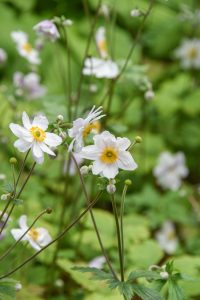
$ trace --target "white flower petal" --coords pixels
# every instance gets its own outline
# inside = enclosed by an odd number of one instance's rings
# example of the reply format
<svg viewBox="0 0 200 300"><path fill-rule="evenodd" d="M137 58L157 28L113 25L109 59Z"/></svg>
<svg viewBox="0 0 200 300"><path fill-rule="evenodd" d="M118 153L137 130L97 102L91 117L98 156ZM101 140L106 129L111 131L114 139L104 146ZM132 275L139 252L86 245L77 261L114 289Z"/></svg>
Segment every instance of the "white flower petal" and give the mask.
<svg viewBox="0 0 200 300"><path fill-rule="evenodd" d="M32 150L34 157L41 158L43 156L43 152L40 147L40 144L38 142L34 142L32 146Z"/></svg>
<svg viewBox="0 0 200 300"><path fill-rule="evenodd" d="M37 242L41 247L43 247L50 243L52 240L51 236L49 234L47 229L40 227L42 228L37 228L37 233L38 231L39 235Z"/></svg>
<svg viewBox="0 0 200 300"><path fill-rule="evenodd" d="M98 157L99 152L97 148L95 147L97 146L92 145L90 146L83 147L80 153L80 157L90 160L96 160Z"/></svg>
<svg viewBox="0 0 200 300"><path fill-rule="evenodd" d="M30 122L30 120L26 112L23 112L22 117L22 121L25 128L29 130L32 126Z"/></svg>
<svg viewBox="0 0 200 300"><path fill-rule="evenodd" d="M53 133L48 133L47 131L46 136L46 137L44 141L45 143L46 144L51 147L55 147L61 144L62 142L62 138L59 136Z"/></svg>
<svg viewBox="0 0 200 300"><path fill-rule="evenodd" d="M41 250L41 248L33 239L29 238L28 240L29 242L33 249L34 248L35 250L39 250L37 251Z"/></svg>
<svg viewBox="0 0 200 300"><path fill-rule="evenodd" d="M130 153L127 151L120 151L119 154L119 158L117 162L119 167L120 168L126 170L135 170L137 167L137 165L134 160Z"/></svg>
<svg viewBox="0 0 200 300"><path fill-rule="evenodd" d="M95 175L100 174L103 170L105 168L105 164L103 164L100 160L96 160L96 162L95 160L92 166L92 173Z"/></svg>
<svg viewBox="0 0 200 300"><path fill-rule="evenodd" d="M23 234L24 234L26 230L16 229L11 229L11 233L13 237L16 241L20 239ZM26 240L27 240L26 234L22 239L23 241Z"/></svg>
<svg viewBox="0 0 200 300"><path fill-rule="evenodd" d="M33 137L28 130L17 124L11 123L9 126L11 130L14 134L15 135L19 138L20 138L28 142L32 142L33 141Z"/></svg>
<svg viewBox="0 0 200 300"><path fill-rule="evenodd" d="M39 157L34 156L34 153L33 156L33 158L36 163L41 164L44 162L44 155L42 151L42 155L43 156Z"/></svg>
<svg viewBox="0 0 200 300"><path fill-rule="evenodd" d="M24 230L25 228L25 232L28 228L27 223L27 216L26 215L22 215L19 219L18 223L19 223L20 228Z"/></svg>
<svg viewBox="0 0 200 300"><path fill-rule="evenodd" d="M44 153L45 152L48 153L50 155L55 156L55 153L44 143L40 143L40 147Z"/></svg>
<svg viewBox="0 0 200 300"><path fill-rule="evenodd" d="M36 126L45 131L48 127L49 123L48 120L45 116L41 115L37 116L36 116L33 121L32 126Z"/></svg>
<svg viewBox="0 0 200 300"><path fill-rule="evenodd" d="M107 164L103 170L102 175L103 173L103 176L109 179L116 178L114 177L118 174L119 170L118 172L118 166L115 162L114 164Z"/></svg>
<svg viewBox="0 0 200 300"><path fill-rule="evenodd" d="M124 138L118 137L117 140L117 146L118 146L120 150L126 150L131 144L131 142L128 138Z"/></svg>
<svg viewBox="0 0 200 300"><path fill-rule="evenodd" d="M19 139L15 141L14 146L16 148L21 152L25 152L31 148L31 143L29 142L24 141L24 140Z"/></svg>

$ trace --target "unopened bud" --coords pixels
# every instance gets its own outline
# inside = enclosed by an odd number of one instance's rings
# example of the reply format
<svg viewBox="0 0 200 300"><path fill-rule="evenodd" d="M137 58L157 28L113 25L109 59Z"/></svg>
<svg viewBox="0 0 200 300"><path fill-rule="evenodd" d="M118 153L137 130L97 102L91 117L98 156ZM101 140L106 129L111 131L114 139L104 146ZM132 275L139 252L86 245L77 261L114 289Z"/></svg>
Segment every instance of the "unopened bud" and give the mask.
<svg viewBox="0 0 200 300"><path fill-rule="evenodd" d="M137 143L141 143L142 142L142 138L140 136L136 136L135 139L136 144Z"/></svg>
<svg viewBox="0 0 200 300"><path fill-rule="evenodd" d="M69 19L67 19L63 21L63 25L66 26L71 26L73 23L73 21Z"/></svg>
<svg viewBox="0 0 200 300"><path fill-rule="evenodd" d="M11 195L10 193L6 194L2 194L1 196L1 200L6 201L4 200L9 200Z"/></svg>
<svg viewBox="0 0 200 300"><path fill-rule="evenodd" d="M109 184L109 186L108 184L106 188L108 193L111 194L115 193L116 189L116 186L113 184Z"/></svg>
<svg viewBox="0 0 200 300"><path fill-rule="evenodd" d="M86 167L85 165L81 167L80 170L81 174L83 175L87 175L89 173L89 169L87 165Z"/></svg>
<svg viewBox="0 0 200 300"><path fill-rule="evenodd" d="M161 278L166 280L167 278L168 280L169 276L168 272L164 271L165 272L160 272L160 274Z"/></svg>
<svg viewBox="0 0 200 300"><path fill-rule="evenodd" d="M135 8L136 9L131 10L130 14L132 18L133 17L139 17L141 15L141 11L139 9Z"/></svg>
<svg viewBox="0 0 200 300"><path fill-rule="evenodd" d="M46 213L49 214L53 213L52 212L52 207L51 209L50 207L46 209Z"/></svg>
<svg viewBox="0 0 200 300"><path fill-rule="evenodd" d="M88 171L92 171L92 166L93 168L92 164L88 166Z"/></svg>
<svg viewBox="0 0 200 300"><path fill-rule="evenodd" d="M16 291L20 291L22 288L22 284L19 282L15 284L15 289Z"/></svg>
<svg viewBox="0 0 200 300"><path fill-rule="evenodd" d="M129 186L132 185L132 181L130 179L126 179L125 181L125 185Z"/></svg>
<svg viewBox="0 0 200 300"><path fill-rule="evenodd" d="M154 90L147 90L144 95L145 99L148 100L152 100L153 99L155 95L153 91Z"/></svg>
<svg viewBox="0 0 200 300"><path fill-rule="evenodd" d="M17 164L17 159L15 157L11 157L9 161L11 165L12 164Z"/></svg>
<svg viewBox="0 0 200 300"><path fill-rule="evenodd" d="M56 119L58 120L56 121L63 121L64 119L63 115L58 115Z"/></svg>

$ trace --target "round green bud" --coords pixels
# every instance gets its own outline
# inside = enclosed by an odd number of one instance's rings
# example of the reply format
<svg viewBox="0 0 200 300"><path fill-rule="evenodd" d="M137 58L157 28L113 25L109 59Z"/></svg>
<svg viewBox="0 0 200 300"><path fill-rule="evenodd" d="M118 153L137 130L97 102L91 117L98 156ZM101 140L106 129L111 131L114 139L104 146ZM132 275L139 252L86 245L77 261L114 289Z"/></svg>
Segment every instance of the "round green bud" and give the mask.
<svg viewBox="0 0 200 300"><path fill-rule="evenodd" d="M135 139L136 144L137 143L141 143L142 142L142 138L140 136L136 136Z"/></svg>
<svg viewBox="0 0 200 300"><path fill-rule="evenodd" d="M12 164L17 164L17 159L15 157L11 157L9 161L11 165Z"/></svg>
<svg viewBox="0 0 200 300"><path fill-rule="evenodd" d="M132 185L132 181L130 179L126 179L125 181L125 185L129 186Z"/></svg>
<svg viewBox="0 0 200 300"><path fill-rule="evenodd" d="M52 207L51 209L50 207L46 209L46 213L49 214L53 213L52 212Z"/></svg>

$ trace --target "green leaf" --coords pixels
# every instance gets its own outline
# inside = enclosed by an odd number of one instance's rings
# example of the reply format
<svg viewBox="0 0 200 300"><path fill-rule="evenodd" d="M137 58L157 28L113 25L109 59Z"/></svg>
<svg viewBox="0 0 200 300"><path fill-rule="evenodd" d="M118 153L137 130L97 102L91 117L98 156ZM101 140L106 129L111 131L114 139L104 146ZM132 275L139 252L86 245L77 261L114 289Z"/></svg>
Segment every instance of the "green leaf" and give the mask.
<svg viewBox="0 0 200 300"><path fill-rule="evenodd" d="M136 284L132 284L133 291L140 297L144 300L163 300L163 299L159 293L157 291L150 288L146 287L142 285Z"/></svg>
<svg viewBox="0 0 200 300"><path fill-rule="evenodd" d="M0 281L0 300L15 300L16 298L16 291L15 286L17 282L17 281L10 279L6 279L8 278L1 280Z"/></svg>
<svg viewBox="0 0 200 300"><path fill-rule="evenodd" d="M133 289L131 284L127 282L119 282L118 284L118 288L120 292L120 294L125 295L123 296L127 299L125 300L132 300L132 299L134 295Z"/></svg>
<svg viewBox="0 0 200 300"><path fill-rule="evenodd" d="M22 205L23 204L23 200L21 199L14 199L14 201L13 201L15 205Z"/></svg>
<svg viewBox="0 0 200 300"><path fill-rule="evenodd" d="M128 277L128 281L134 281L135 279L144 277L145 278L148 280L155 279L153 280L160 279L161 279L160 275L157 272L153 271L137 270L138 271L134 271L130 273Z"/></svg>
<svg viewBox="0 0 200 300"><path fill-rule="evenodd" d="M5 184L4 187L4 188L6 192L11 193L14 191L14 187L12 183L9 182Z"/></svg>
<svg viewBox="0 0 200 300"><path fill-rule="evenodd" d="M174 281L173 280L169 280L168 298L168 300L182 300L186 299L183 293L183 291L181 287Z"/></svg>

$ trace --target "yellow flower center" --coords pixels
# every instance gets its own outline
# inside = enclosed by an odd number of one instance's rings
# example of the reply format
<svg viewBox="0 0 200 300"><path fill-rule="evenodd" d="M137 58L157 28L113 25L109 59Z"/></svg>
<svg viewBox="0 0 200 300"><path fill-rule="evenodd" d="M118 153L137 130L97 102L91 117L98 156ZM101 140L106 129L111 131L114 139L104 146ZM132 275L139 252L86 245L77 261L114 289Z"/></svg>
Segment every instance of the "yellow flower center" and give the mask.
<svg viewBox="0 0 200 300"><path fill-rule="evenodd" d="M168 240L174 240L176 236L174 230L173 232L172 230L168 232L167 235Z"/></svg>
<svg viewBox="0 0 200 300"><path fill-rule="evenodd" d="M45 131L36 126L37 127L32 127L30 130L30 132L36 141L41 142L43 142L46 137L46 135Z"/></svg>
<svg viewBox="0 0 200 300"><path fill-rule="evenodd" d="M106 41L104 40L102 40L98 42L98 47L100 51L108 53L107 52L107 48Z"/></svg>
<svg viewBox="0 0 200 300"><path fill-rule="evenodd" d="M32 230L31 228L28 232L29 237L30 236L32 240L37 241L39 237L40 234L39 233L37 229L32 228Z"/></svg>
<svg viewBox="0 0 200 300"><path fill-rule="evenodd" d="M100 130L101 126L99 121L95 121L97 122L90 123L85 126L82 134L83 138L86 139L88 135L92 132L96 134L100 132Z"/></svg>
<svg viewBox="0 0 200 300"><path fill-rule="evenodd" d="M115 163L118 158L118 152L115 148L111 147L106 147L103 151L100 157L100 158L102 162L107 164L111 164Z"/></svg>
<svg viewBox="0 0 200 300"><path fill-rule="evenodd" d="M188 58L193 59L197 57L198 53L197 49L196 48L192 48L190 49L189 49L187 54Z"/></svg>
<svg viewBox="0 0 200 300"><path fill-rule="evenodd" d="M27 51L25 52L30 53L32 50L32 46L28 43L24 43L22 47L24 51Z"/></svg>

